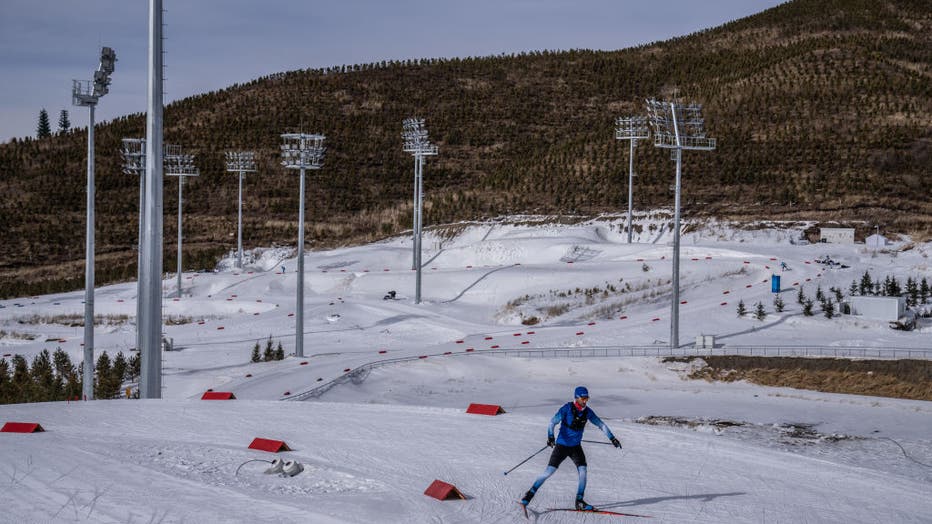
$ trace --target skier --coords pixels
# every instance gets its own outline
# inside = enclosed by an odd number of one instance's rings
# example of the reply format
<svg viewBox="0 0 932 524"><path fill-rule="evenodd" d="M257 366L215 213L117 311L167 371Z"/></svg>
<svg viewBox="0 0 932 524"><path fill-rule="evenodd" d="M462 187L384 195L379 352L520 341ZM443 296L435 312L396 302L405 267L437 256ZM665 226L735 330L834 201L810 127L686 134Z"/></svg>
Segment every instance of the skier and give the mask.
<svg viewBox="0 0 932 524"><path fill-rule="evenodd" d="M574 402L569 402L562 406L552 418L548 427L547 445L554 448L547 467L543 474L536 480L520 502L523 506L527 506L539 488L557 469L568 456L578 468L578 486L575 503L576 510L593 511L594 507L585 502L583 498L587 479L587 464L581 443L586 422L590 421L602 430L616 448L622 448L621 444L608 427L587 405L589 394L586 387L580 386L574 390ZM557 424L561 425L558 437L554 440L554 428Z"/></svg>

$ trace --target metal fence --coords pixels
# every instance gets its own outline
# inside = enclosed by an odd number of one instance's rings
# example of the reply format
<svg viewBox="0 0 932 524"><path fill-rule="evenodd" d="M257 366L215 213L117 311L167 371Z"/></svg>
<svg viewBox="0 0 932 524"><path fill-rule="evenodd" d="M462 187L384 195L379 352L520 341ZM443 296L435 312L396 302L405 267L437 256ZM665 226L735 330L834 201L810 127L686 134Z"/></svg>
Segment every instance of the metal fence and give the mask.
<svg viewBox="0 0 932 524"><path fill-rule="evenodd" d="M477 355L486 355L509 358L585 358L630 357L749 356L774 357L821 357L875 359L913 359L932 360L932 349L910 348L845 347L825 346L732 346L712 348L683 347L674 349L664 346L598 346L594 347L562 347L523 349L499 349L426 355L429 357L447 357ZM332 388L348 382L361 383L373 369L387 365L423 359L425 356L410 356L378 360L364 364L329 382L280 399L294 401L316 398Z"/></svg>

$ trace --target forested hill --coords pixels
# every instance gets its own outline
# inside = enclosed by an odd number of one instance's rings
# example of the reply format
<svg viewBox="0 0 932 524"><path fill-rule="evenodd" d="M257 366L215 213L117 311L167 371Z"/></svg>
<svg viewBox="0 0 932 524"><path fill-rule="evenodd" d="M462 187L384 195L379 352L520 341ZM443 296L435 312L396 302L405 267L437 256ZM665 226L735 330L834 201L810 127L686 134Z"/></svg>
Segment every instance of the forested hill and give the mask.
<svg viewBox="0 0 932 524"><path fill-rule="evenodd" d="M295 242L298 180L279 166L280 133L300 130L327 135L326 166L308 177L307 212L309 246L320 247L368 241L410 228L413 160L402 151L401 120L414 114L423 117L441 154L428 160L425 171L425 225L518 213L593 214L627 208L628 143L614 140L614 117L645 112L644 98L681 96L704 104L708 135L718 139L717 151L684 153L684 213L752 218L868 220L892 231L932 237L932 13L928 0L798 0L725 25L680 38L618 51L546 51L510 56L389 62L287 72L173 103L165 111L165 140L196 154L201 175L185 188L185 268L212 267L218 255L236 246L237 178L224 170L224 149L255 149L262 155L258 173L245 178L244 241L247 247ZM83 287L86 129L42 140L17 140L0 146L0 296L11 296ZM120 138L144 136L145 116L137 113L97 127L97 283L135 277L138 179L121 173ZM671 206L674 167L667 152L642 141L636 153L635 207ZM168 178L165 195L165 271L174 271L176 184Z"/></svg>

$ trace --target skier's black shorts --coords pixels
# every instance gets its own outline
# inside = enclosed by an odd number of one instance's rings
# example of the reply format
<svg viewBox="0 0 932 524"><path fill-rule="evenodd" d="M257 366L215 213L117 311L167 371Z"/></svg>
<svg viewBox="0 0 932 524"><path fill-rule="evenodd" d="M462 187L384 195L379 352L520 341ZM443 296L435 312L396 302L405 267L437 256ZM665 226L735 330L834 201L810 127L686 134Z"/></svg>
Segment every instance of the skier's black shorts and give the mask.
<svg viewBox="0 0 932 524"><path fill-rule="evenodd" d="M559 444L555 444L554 449L550 457L548 465L557 469L563 461L568 457L572 460L574 464L578 467L587 465L586 458L581 445L571 446L566 446Z"/></svg>

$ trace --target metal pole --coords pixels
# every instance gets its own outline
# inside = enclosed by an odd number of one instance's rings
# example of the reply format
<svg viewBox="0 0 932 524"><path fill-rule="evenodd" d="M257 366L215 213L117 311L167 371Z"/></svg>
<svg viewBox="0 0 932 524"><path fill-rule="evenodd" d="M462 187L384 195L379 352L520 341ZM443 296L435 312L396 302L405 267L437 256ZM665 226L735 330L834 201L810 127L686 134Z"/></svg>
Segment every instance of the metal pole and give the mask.
<svg viewBox="0 0 932 524"><path fill-rule="evenodd" d="M299 216L298 233L297 278L296 301L296 319L295 338L296 342L295 357L304 357L303 338L304 316L304 234L305 196L305 169L302 162L302 166L300 169L300 193ZM306 145L304 139L302 139L302 150L306 149Z"/></svg>
<svg viewBox="0 0 932 524"><path fill-rule="evenodd" d="M94 204L95 198L94 161L94 121L95 105L89 105L89 117L87 155L87 202L85 292L84 341L84 348L83 381L82 391L85 400L94 400L94 288L95 284L94 263L95 241L95 213Z"/></svg>
<svg viewBox="0 0 932 524"><path fill-rule="evenodd" d="M140 299L143 303L142 312L138 328L141 332L140 356L141 360L140 398L161 398L161 346L162 224L163 202L162 186L163 182L162 157L163 136L162 41L162 0L149 0L149 17L148 98L146 154L146 205L144 217L145 226L143 264L139 271L143 286L143 293Z"/></svg>
<svg viewBox="0 0 932 524"><path fill-rule="evenodd" d="M243 265L242 229L242 219L243 197L243 176L244 172L240 169L239 174L239 199L238 222L238 245L237 268L242 269Z"/></svg>
<svg viewBox="0 0 932 524"><path fill-rule="evenodd" d="M140 181L139 204L138 242L137 247L137 274L141 276L141 269L143 265L143 249L145 226L145 191L146 187L145 182L146 179L145 170L139 172ZM143 315L143 282L141 278L137 278L136 317L136 326L137 330L136 339L136 346L137 350L142 347L142 332L139 328L141 319Z"/></svg>
<svg viewBox="0 0 932 524"><path fill-rule="evenodd" d="M632 201L633 197L633 158L636 139L629 140L630 146L629 151L629 173L628 196L628 231L627 240L629 244L632 243L632 227L633 205Z"/></svg>
<svg viewBox="0 0 932 524"><path fill-rule="evenodd" d="M183 188L184 176L178 176L178 208L177 231L177 297L181 299L182 293L182 216L183 194Z"/></svg>
<svg viewBox="0 0 932 524"><path fill-rule="evenodd" d="M412 270L417 269L417 245L418 233L417 229L418 225L419 211L419 185L418 183L420 156L415 153L414 178L414 186L413 207L412 244Z"/></svg>
<svg viewBox="0 0 932 524"><path fill-rule="evenodd" d="M674 239L673 266L672 290L670 347L673 349L678 347L679 304L680 230L680 205L682 150L677 122L675 104L670 103L674 130L677 144L676 153L676 173L675 196Z"/></svg>
<svg viewBox="0 0 932 524"><path fill-rule="evenodd" d="M424 160L421 155L416 155L417 172L416 181L418 188L416 231L416 256L415 260L416 268L416 289L415 304L421 303L421 289L422 267L421 256L422 258L422 213L423 191L423 166Z"/></svg>

